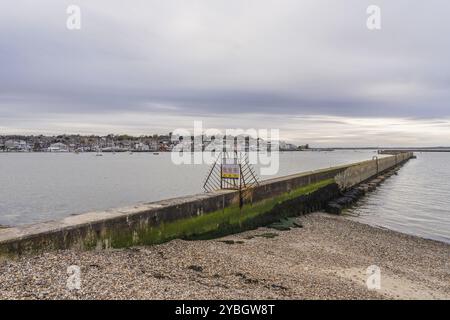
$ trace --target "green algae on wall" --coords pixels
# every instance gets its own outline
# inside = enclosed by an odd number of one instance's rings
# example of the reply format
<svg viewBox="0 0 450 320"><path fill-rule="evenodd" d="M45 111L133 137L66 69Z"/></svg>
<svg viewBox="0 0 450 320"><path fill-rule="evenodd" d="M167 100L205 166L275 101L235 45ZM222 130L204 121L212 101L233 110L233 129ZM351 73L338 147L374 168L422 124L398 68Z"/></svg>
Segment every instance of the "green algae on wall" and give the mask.
<svg viewBox="0 0 450 320"><path fill-rule="evenodd" d="M261 226L275 221L285 216L292 215L292 212L283 213L274 209L292 200L310 195L329 185L335 184L334 178L321 181L298 188L286 193L254 203L247 203L240 207L238 203L228 206L223 209L188 218L178 220L165 223L163 222L155 226L150 226L147 224L142 224L133 231L120 229L121 230L111 230L106 234L102 235L103 243L99 246L117 248L135 245L154 244L165 242L176 238L187 239L205 239L238 232ZM91 247L94 245L90 240L86 247Z"/></svg>

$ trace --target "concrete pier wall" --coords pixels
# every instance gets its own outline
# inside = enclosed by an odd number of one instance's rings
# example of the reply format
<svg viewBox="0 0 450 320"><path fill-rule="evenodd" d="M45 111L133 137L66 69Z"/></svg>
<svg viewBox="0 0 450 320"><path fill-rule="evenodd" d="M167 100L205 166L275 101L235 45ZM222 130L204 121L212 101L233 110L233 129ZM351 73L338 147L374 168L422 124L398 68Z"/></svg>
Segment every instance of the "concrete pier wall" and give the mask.
<svg viewBox="0 0 450 320"><path fill-rule="evenodd" d="M343 189L349 189L355 185L360 183L403 162L411 158L414 155L411 153L402 153L383 158L375 156L373 160L363 162L350 166L343 171L336 175L335 179L339 186Z"/></svg>
<svg viewBox="0 0 450 320"><path fill-rule="evenodd" d="M88 213L68 217L64 219L31 225L0 230L0 256L7 256L51 250L72 248L84 250L116 248L161 243L175 238L190 239L207 238L240 231L261 226L287 216L293 216L321 209L327 201L336 197L340 194L342 187L339 182L344 181L344 188L348 188L406 161L412 157L412 153L404 153L389 157L282 177L265 181L258 186L241 194L237 191L223 191L165 200L128 207Z"/></svg>

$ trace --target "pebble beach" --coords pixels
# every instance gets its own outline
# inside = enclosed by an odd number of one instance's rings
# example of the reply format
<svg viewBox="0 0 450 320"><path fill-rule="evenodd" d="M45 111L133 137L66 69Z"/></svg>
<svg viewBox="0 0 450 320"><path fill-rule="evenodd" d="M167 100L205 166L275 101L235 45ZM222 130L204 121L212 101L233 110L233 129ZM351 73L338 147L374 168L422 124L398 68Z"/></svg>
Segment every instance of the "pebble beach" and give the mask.
<svg viewBox="0 0 450 320"><path fill-rule="evenodd" d="M296 227L283 231L270 228L261 228L217 239L197 241L176 240L160 245L115 250L82 252L71 250L52 252L0 261L0 299L450 299L450 245L363 224L338 216L321 213L314 213L296 219ZM380 288L369 290L366 284L368 267L374 265L380 268L381 279ZM73 265L80 266L80 289L69 290L67 286L67 268Z"/></svg>

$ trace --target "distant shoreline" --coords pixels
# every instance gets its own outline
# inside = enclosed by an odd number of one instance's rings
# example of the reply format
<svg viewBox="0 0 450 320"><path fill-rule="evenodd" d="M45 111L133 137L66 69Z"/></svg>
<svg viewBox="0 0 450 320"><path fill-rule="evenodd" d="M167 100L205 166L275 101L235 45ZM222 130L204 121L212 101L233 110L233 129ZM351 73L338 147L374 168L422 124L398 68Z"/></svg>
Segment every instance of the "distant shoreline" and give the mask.
<svg viewBox="0 0 450 320"><path fill-rule="evenodd" d="M426 152L439 152L443 153L450 152L450 148L445 147L435 148L387 148L365 147L337 147L333 148L312 148L300 150L285 150L281 149L276 151L283 152L326 152L339 151L376 150L392 152L419 152L417 153ZM95 150L89 150L76 152L74 151L34 151L0 150L0 153L95 153L100 152ZM170 150L160 150L156 151L148 150L102 150L101 153L125 153L129 152L134 153L156 153L173 152ZM194 151L197 152L208 152L206 151ZM192 151L182 151L188 153ZM266 150L261 150L258 152L262 152Z"/></svg>

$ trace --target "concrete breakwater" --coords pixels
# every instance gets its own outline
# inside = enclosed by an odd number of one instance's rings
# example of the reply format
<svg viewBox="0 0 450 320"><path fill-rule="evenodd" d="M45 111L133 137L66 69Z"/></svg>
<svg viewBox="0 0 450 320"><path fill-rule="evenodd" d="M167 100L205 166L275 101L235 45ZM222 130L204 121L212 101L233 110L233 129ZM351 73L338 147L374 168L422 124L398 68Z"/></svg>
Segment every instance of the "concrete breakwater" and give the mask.
<svg viewBox="0 0 450 320"><path fill-rule="evenodd" d="M377 175L372 178L357 185L348 190L341 190L342 192L341 196L337 198L332 200L326 205L325 210L326 212L334 214L341 214L343 210L348 208L355 204L359 199L368 193L376 189L380 184L393 175L396 175L398 170L400 169L401 164L387 170L381 174Z"/></svg>
<svg viewBox="0 0 450 320"><path fill-rule="evenodd" d="M403 163L412 157L412 153L401 153L393 156L278 178L265 181L260 185L246 192L242 203L239 191L222 191L172 199L98 212L94 212L68 217L62 220L0 230L0 255L7 256L51 250L72 248L84 250L95 249L121 248L136 245L156 244L178 238L187 239L209 238L254 228L277 221L284 217L294 216L322 209L329 201L341 195L342 191L350 188Z"/></svg>

